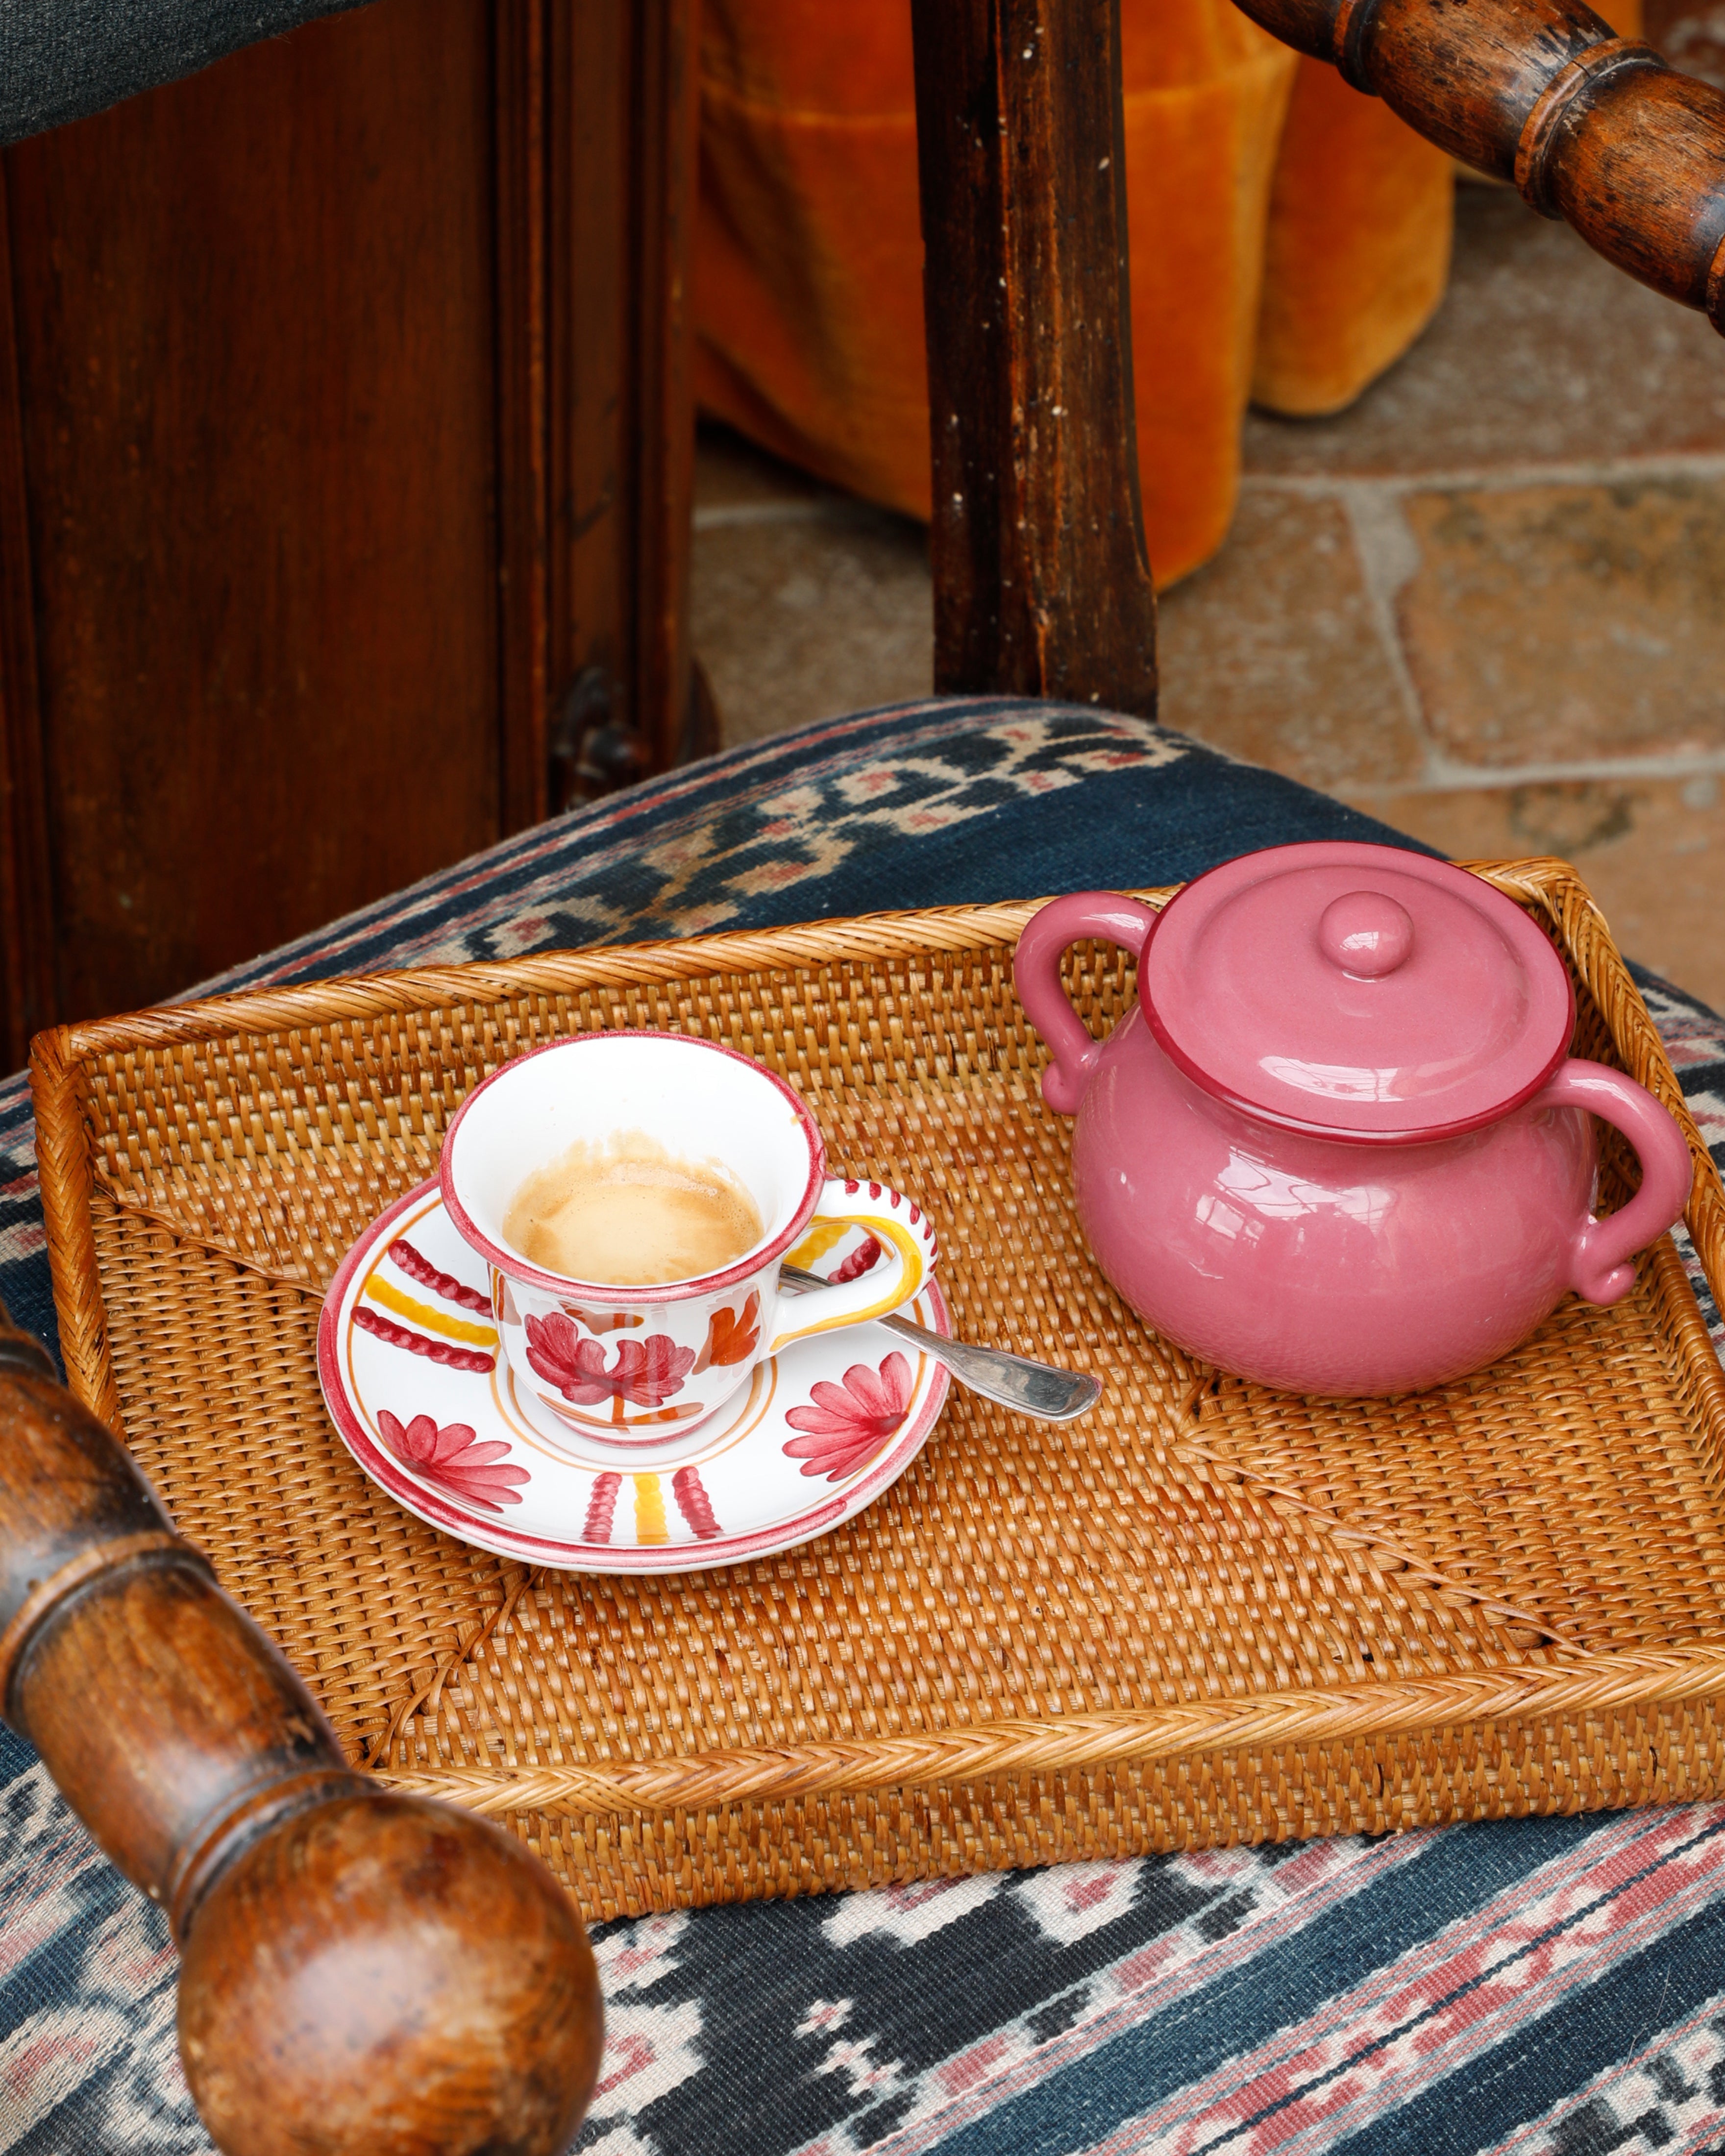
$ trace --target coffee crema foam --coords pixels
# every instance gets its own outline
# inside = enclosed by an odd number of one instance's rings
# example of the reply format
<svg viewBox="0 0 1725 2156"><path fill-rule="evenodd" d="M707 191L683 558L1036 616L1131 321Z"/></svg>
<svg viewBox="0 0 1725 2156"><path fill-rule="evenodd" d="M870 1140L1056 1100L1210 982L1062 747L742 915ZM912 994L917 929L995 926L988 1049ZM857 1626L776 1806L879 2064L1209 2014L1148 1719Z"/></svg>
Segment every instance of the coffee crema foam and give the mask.
<svg viewBox="0 0 1725 2156"><path fill-rule="evenodd" d="M557 1160L530 1174L511 1198L502 1222L506 1240L535 1266L577 1281L620 1286L661 1285L702 1277L730 1265L763 1238L762 1217L750 1194L717 1162L691 1163L675 1156L642 1131L619 1133L601 1147L580 1140Z"/></svg>

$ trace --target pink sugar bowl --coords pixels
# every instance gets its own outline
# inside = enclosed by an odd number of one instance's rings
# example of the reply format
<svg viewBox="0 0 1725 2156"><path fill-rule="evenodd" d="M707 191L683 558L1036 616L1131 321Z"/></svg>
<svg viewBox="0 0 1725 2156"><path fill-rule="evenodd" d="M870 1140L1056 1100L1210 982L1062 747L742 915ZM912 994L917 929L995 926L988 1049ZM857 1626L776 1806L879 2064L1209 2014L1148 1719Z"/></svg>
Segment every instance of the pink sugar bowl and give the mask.
<svg viewBox="0 0 1725 2156"><path fill-rule="evenodd" d="M1194 880L1159 914L1138 900L1094 891L1058 899L1035 915L1019 944L1014 970L1020 1000L1052 1052L1042 1088L1050 1106L1076 1116L1071 1162L1078 1216L1100 1266L1122 1296L1163 1337L1230 1372L1301 1394L1386 1395L1440 1385L1485 1366L1524 1340L1572 1290L1594 1304L1616 1301L1633 1284L1633 1258L1677 1220L1690 1191L1693 1163L1677 1123L1646 1090L1619 1070L1569 1055L1575 1013L1568 974L1551 942L1510 899L1469 871L1409 850L1367 844L1317 842L1250 853ZM1106 1041L1093 1041L1064 992L1059 964L1070 942L1094 937L1138 953L1137 1003ZM1596 1116L1622 1132L1640 1162L1640 1188L1618 1212L1595 1217Z"/></svg>

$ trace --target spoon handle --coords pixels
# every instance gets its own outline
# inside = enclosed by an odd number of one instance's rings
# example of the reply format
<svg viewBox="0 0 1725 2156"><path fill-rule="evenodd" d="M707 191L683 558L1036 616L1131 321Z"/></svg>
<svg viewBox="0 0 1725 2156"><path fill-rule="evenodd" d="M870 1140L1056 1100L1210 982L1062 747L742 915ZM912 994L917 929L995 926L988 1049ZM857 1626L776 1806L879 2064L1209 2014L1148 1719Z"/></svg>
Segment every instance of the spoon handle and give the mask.
<svg viewBox="0 0 1725 2156"><path fill-rule="evenodd" d="M969 1389L1003 1405L1042 1419L1060 1422L1073 1419L1095 1405L1103 1390L1100 1380L1090 1374L1063 1370L1001 1350L953 1340L896 1315L873 1321L908 1341L945 1366ZM819 1275L784 1264L779 1274L783 1283L795 1289L824 1286Z"/></svg>

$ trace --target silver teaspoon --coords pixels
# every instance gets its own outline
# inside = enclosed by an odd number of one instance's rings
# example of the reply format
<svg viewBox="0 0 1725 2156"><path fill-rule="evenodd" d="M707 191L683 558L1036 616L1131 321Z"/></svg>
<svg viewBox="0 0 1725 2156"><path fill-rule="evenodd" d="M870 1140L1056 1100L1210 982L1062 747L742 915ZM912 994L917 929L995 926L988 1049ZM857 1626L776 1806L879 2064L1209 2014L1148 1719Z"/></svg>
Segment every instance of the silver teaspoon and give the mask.
<svg viewBox="0 0 1725 2156"><path fill-rule="evenodd" d="M1094 1407L1102 1391L1101 1382L1092 1375L1061 1370L1009 1353L953 1340L896 1315L872 1321L911 1342L949 1369L968 1388L1007 1407L1050 1422L1066 1422ZM780 1266L780 1280L793 1288L815 1288L829 1284L813 1272L786 1264Z"/></svg>

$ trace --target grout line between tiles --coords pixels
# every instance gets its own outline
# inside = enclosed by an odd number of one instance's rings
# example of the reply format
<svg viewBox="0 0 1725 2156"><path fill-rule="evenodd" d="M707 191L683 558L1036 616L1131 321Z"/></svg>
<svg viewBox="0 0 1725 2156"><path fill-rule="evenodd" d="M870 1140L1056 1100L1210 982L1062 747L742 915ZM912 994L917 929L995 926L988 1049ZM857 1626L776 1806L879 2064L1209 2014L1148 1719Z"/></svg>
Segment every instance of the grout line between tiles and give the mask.
<svg viewBox="0 0 1725 2156"><path fill-rule="evenodd" d="M1524 785L1624 780L1661 781L1725 776L1725 751L1647 757L1644 758L1610 757L1545 762L1499 768L1457 764L1434 752L1423 775L1413 782L1344 780L1340 783L1351 798L1389 798L1398 795L1430 792L1485 792Z"/></svg>
<svg viewBox="0 0 1725 2156"><path fill-rule="evenodd" d="M1396 497L1423 491L1462 490L1505 491L1541 485L1579 486L1725 479L1725 452L1659 453L1580 462L1554 461L1400 473L1288 474L1245 472L1240 483L1240 494L1277 494L1315 499L1348 499L1361 493ZM809 523L854 527L895 514L872 504L843 495L828 494L811 497L700 505L693 511L692 526L696 533L735 527Z"/></svg>
<svg viewBox="0 0 1725 2156"><path fill-rule="evenodd" d="M847 496L832 496L699 506L693 511L692 527L696 533L730 527L811 522L853 527L891 517L893 513L874 505Z"/></svg>
<svg viewBox="0 0 1725 2156"><path fill-rule="evenodd" d="M1345 483L1333 490L1344 508L1358 566L1377 634L1408 721L1424 747L1427 771L1431 770L1438 753L1401 641L1395 606L1397 595L1420 566L1420 548L1401 512L1399 501L1375 489Z"/></svg>
<svg viewBox="0 0 1725 2156"><path fill-rule="evenodd" d="M1312 498L1344 497L1357 489L1396 495L1429 490L1507 490L1538 485L1574 486L1666 481L1685 478L1710 480L1725 479L1725 452L1666 452L1583 461L1545 461L1398 473L1285 474L1246 471L1240 482L1241 494L1281 494ZM848 525L895 514L850 495L829 494L814 496L696 506L692 525L696 532L737 526L809 521Z"/></svg>
<svg viewBox="0 0 1725 2156"><path fill-rule="evenodd" d="M1725 451L1654 454L1577 462L1538 462L1404 473L1284 474L1246 472L1241 478L1240 493L1278 493L1317 498L1342 496L1356 489L1394 496L1425 491L1461 490L1498 491L1543 485L1561 486L1606 485L1688 478L1710 480L1725 478Z"/></svg>

